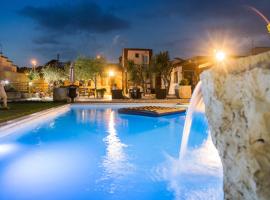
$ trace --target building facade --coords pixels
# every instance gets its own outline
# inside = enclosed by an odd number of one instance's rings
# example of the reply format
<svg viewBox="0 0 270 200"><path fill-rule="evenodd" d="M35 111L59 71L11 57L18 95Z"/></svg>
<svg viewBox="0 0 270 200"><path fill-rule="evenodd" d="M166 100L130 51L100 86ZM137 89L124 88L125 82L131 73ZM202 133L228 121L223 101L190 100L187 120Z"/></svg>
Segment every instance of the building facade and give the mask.
<svg viewBox="0 0 270 200"><path fill-rule="evenodd" d="M128 89L133 86L132 82L129 80L128 71L127 73L128 63L129 61L133 61L135 65L141 65L145 66L150 65L152 58L153 53L152 49L134 48L124 48L122 52L122 56L120 58L120 62L122 66L123 74L123 79L122 77L123 84L122 82L123 87L122 88L125 93L128 93ZM150 88L152 84L152 77L149 77L145 84L145 88Z"/></svg>
<svg viewBox="0 0 270 200"><path fill-rule="evenodd" d="M4 80L9 81L15 89L20 90L22 89L22 85L28 82L28 79L26 75L22 73L18 73L17 70L17 66L11 61L6 57L4 55L0 54L0 80Z"/></svg>
<svg viewBox="0 0 270 200"><path fill-rule="evenodd" d="M175 87L179 84L183 77L182 74L182 63L185 61L182 59L177 58L172 61L173 68L171 74L171 80L170 84L169 93L171 95L175 94Z"/></svg>
<svg viewBox="0 0 270 200"><path fill-rule="evenodd" d="M17 72L17 66L13 64L13 62L8 59L8 58L1 54L0 55L0 70L1 72L6 71L13 72Z"/></svg>
<svg viewBox="0 0 270 200"><path fill-rule="evenodd" d="M192 87L192 89L194 89L200 79L200 75L203 71L212 67L213 63L213 58L208 56L195 56L197 57L193 57L186 60L178 59L173 60L172 62L174 67L171 74L171 82L169 90L169 94L173 95L174 93L175 95L175 87L180 83L182 79L187 79Z"/></svg>

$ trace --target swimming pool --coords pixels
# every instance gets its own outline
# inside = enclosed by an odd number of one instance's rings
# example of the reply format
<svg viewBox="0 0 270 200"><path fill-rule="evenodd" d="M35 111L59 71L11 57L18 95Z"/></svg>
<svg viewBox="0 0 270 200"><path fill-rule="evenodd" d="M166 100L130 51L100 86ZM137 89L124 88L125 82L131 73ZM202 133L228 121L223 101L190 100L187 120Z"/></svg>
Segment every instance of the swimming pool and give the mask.
<svg viewBox="0 0 270 200"><path fill-rule="evenodd" d="M195 126L193 126L185 159L178 160L182 132L185 116L184 114L180 114L156 118L121 114L116 113L120 105L104 105L96 106L76 105L56 117L38 122L27 123L21 128L13 133L0 138L0 200L11 200L15 199L22 200L49 200L59 199L63 200L98 199L138 199L142 200L147 199L160 200L173 199L223 199L222 184L222 167L217 152L214 147L209 136L204 116L200 114L196 114Z"/></svg>

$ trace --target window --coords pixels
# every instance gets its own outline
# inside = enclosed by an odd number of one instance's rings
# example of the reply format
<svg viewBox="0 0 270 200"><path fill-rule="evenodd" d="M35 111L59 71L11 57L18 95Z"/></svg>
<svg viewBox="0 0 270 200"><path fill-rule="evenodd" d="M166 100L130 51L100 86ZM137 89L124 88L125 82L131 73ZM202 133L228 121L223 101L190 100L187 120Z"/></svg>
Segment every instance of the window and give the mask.
<svg viewBox="0 0 270 200"><path fill-rule="evenodd" d="M143 64L148 64L148 56L143 56Z"/></svg>
<svg viewBox="0 0 270 200"><path fill-rule="evenodd" d="M174 83L178 83L178 72L176 72L178 71L174 72Z"/></svg>
<svg viewBox="0 0 270 200"><path fill-rule="evenodd" d="M139 53L135 53L135 58L139 58Z"/></svg>

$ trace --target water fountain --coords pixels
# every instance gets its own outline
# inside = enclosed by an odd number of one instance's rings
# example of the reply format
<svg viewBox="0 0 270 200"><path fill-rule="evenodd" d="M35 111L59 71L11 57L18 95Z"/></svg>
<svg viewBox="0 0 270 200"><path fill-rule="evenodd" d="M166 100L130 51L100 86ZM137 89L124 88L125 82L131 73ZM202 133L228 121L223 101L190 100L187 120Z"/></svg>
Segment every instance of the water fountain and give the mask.
<svg viewBox="0 0 270 200"><path fill-rule="evenodd" d="M205 108L202 95L201 88L201 82L199 82L195 88L194 92L193 92L189 107L187 111L184 127L182 137L179 155L179 159L181 161L184 157L187 149L189 134L190 136L191 125L192 127L193 116L194 112L204 112Z"/></svg>
<svg viewBox="0 0 270 200"><path fill-rule="evenodd" d="M205 114L207 118L211 134L212 140L218 151L223 165L224 181L224 199L267 200L270 196L270 133L270 52L257 55L228 61L225 65L226 73L222 67L214 67L202 73L201 78L201 82L197 87L195 92L192 98L190 107L188 111L183 137L180 156L182 158L186 150L190 127L192 122L192 113L199 107L202 97L205 104Z"/></svg>

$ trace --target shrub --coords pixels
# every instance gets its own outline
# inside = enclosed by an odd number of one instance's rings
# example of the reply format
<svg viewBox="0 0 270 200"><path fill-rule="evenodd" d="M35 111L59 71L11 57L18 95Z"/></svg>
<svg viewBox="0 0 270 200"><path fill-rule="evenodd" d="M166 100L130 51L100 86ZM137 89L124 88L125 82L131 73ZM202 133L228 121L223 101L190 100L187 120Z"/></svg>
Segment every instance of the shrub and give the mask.
<svg viewBox="0 0 270 200"><path fill-rule="evenodd" d="M96 92L105 93L106 92L106 88L101 88L96 90L98 91Z"/></svg>
<svg viewBox="0 0 270 200"><path fill-rule="evenodd" d="M190 84L190 83L188 79L182 79L179 84L181 86L191 85Z"/></svg>

